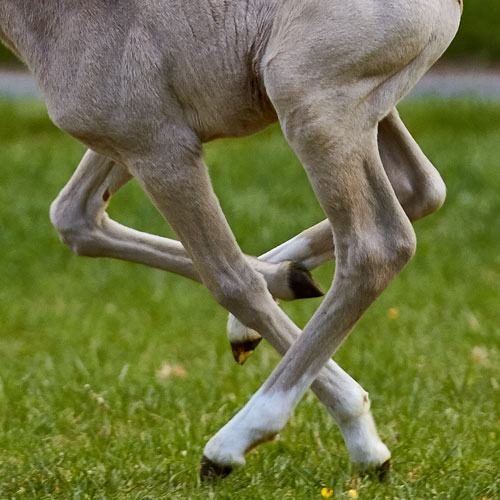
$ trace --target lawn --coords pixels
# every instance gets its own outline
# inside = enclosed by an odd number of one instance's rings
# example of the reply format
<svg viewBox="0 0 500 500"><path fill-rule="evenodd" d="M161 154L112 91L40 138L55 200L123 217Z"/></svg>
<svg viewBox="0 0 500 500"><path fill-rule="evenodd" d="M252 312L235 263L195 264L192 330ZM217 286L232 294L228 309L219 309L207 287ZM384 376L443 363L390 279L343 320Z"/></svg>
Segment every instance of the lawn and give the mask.
<svg viewBox="0 0 500 500"><path fill-rule="evenodd" d="M243 368L234 364L225 336L225 313L199 284L153 269L119 261L78 258L60 243L48 217L49 204L70 176L84 149L51 125L40 102L0 102L0 334L0 498L123 499L321 499L320 490L325 486L334 490L333 499L348 499L348 491L355 488L359 499L412 499L491 500L500 498L500 185L500 103L464 101L449 102L418 100L400 106L405 121L447 182L449 192L445 208L415 225L420 246L413 261L367 313L335 357L371 394L373 409L381 434L393 452L393 469L385 481L353 473L339 431L312 394L305 396L278 442L265 445L248 455L247 465L224 481L207 486L198 484L197 469L205 442L249 399L279 360L269 346L263 344ZM323 218L301 168L275 126L258 135L244 140L216 142L207 146L206 158L222 204L243 250L254 255L263 252ZM134 182L114 198L109 213L122 222L158 234L172 234ZM298 324L304 325L320 301L316 299L282 305ZM326 288L334 267L329 264L315 273Z"/></svg>

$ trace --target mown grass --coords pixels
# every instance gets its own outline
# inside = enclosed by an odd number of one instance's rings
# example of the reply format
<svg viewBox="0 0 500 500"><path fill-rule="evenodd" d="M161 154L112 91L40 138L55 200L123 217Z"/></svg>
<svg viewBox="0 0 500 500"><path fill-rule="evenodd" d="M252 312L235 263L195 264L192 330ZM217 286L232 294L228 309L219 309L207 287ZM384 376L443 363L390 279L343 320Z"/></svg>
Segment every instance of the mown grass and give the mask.
<svg viewBox="0 0 500 500"><path fill-rule="evenodd" d="M348 498L348 489L356 489L360 499L500 499L500 389L500 215L500 103L463 101L410 101L401 107L403 117L431 159L440 167L449 189L448 202L440 212L415 224L420 246L413 261L360 322L335 359L370 391L380 432L393 451L395 466L385 482L352 473L339 431L311 393L304 398L278 442L261 447L248 456L247 466L223 482L207 486L198 484L197 469L205 441L242 406L270 372L279 358L264 344L244 368L235 365L225 339L225 313L200 285L153 269L119 261L77 258L60 243L48 219L48 205L70 176L84 149L51 125L40 102L0 103L0 265L0 498L253 499L316 499L324 485L334 490L334 499ZM207 146L207 159L217 192L243 250L257 255L323 218L303 172L276 127L239 141L220 141ZM163 221L133 182L121 191L111 205L111 215L129 225L160 234L170 234ZM293 319L303 326L319 302L312 300L283 305ZM317 271L317 278L327 287L334 268L330 265ZM183 367L169 377L160 374L164 364ZM386 313L396 307L399 317L391 320Z"/></svg>

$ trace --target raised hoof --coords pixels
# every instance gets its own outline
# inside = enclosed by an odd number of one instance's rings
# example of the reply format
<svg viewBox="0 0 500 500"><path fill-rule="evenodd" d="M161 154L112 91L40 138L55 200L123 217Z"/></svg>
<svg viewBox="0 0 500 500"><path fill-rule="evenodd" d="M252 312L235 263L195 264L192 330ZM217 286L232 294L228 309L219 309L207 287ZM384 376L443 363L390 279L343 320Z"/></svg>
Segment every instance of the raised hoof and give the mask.
<svg viewBox="0 0 500 500"><path fill-rule="evenodd" d="M290 271L288 279L290 288L292 289L296 299L320 297L324 295L324 293L316 281L308 270L292 262L290 264Z"/></svg>
<svg viewBox="0 0 500 500"><path fill-rule="evenodd" d="M216 479L222 479L228 476L232 471L232 467L226 466L222 466L215 463L203 455L200 465L199 475L201 481L208 481Z"/></svg>
<svg viewBox="0 0 500 500"><path fill-rule="evenodd" d="M231 343L231 347L235 361L240 365L243 365L246 361L253 353L256 348L262 340L262 338L258 338L253 340L249 340L241 343Z"/></svg>

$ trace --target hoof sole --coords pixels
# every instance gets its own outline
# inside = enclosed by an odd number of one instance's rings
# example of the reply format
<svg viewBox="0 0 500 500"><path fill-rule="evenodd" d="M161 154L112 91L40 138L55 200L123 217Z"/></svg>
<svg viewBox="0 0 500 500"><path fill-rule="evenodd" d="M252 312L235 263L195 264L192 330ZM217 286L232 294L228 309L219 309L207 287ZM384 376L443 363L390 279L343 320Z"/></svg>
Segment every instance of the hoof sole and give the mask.
<svg viewBox="0 0 500 500"><path fill-rule="evenodd" d="M258 338L258 339L246 341L246 342L234 344L231 344L231 347L235 361L240 365L243 365L246 361L253 353L256 348L259 344L263 338Z"/></svg>
<svg viewBox="0 0 500 500"><path fill-rule="evenodd" d="M201 481L208 481L216 479L221 479L227 477L232 471L232 467L226 466L222 466L215 463L203 455L201 460L199 474Z"/></svg>

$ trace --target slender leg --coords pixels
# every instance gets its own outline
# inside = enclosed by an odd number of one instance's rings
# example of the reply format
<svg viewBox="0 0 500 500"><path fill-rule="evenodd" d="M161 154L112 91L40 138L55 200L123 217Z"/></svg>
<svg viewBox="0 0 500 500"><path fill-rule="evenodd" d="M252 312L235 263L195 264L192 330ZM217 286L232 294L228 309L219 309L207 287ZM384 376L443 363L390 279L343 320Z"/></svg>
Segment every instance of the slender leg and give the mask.
<svg viewBox="0 0 500 500"><path fill-rule="evenodd" d="M437 22L431 37L422 27L428 12L420 10L408 24L385 34L383 45L377 48L329 39L315 22L319 15L331 14L331 29L357 21L349 12L340 11L327 2L318 2L301 12L300 28L291 34L285 30L276 32L267 49L264 76L267 92L277 111L283 130L306 170L317 197L331 224L337 262L333 284L324 300L299 337L264 384L241 411L209 441L205 449L205 456L216 472L221 469L224 474L233 466L243 464L245 453L261 442L270 439L282 429L298 402L363 313L412 257L416 244L413 228L398 199L383 167L377 145L377 124L409 90L446 47L456 30L458 10L448 19L453 4L440 4L439 14L446 23ZM391 51L389 46L413 38L401 51ZM377 25L363 24L366 36L370 36L369 25L376 40ZM298 39L307 40L307 44L297 44ZM290 14L283 5L283 14ZM294 13L287 21L292 22Z"/></svg>
<svg viewBox="0 0 500 500"><path fill-rule="evenodd" d="M205 449L205 457L220 466L230 467L244 463L244 454L257 443L275 436L285 424L302 395L316 377L365 310L376 298L411 257L415 246L414 232L393 192L381 165L376 148L376 136L374 128L370 133L355 130L360 142L342 151L339 147L330 152L311 152L295 143L299 156L306 167L318 197L325 211L335 223L334 229L337 263L334 282L323 303L268 380L241 411L209 441ZM332 164L338 165L333 175L330 168Z"/></svg>
<svg viewBox="0 0 500 500"><path fill-rule="evenodd" d="M161 157L144 157L132 159L130 169L177 233L195 263L200 276L217 300L246 324L263 332L265 338L282 354L286 352L300 331L276 304L264 285L261 277L251 268L238 247L221 211L210 184L207 172L200 157L193 157L190 146L181 157L179 144L172 144L173 153L165 149ZM331 360L313 384L313 390L336 419L346 439L352 459L361 467L379 466L391 456L386 446L378 438L369 409L368 394Z"/></svg>
<svg viewBox="0 0 500 500"><path fill-rule="evenodd" d="M174 240L140 232L124 226L110 219L105 211L112 195L121 187L132 178L127 169L111 160L89 150L86 154L74 175L51 206L51 220L60 233L62 241L78 254L95 257L111 257L139 263L165 270L197 281L201 280L191 260L180 242ZM308 272L290 262L270 263L260 261L253 257L247 257L253 268L263 275L271 292L275 297L287 300L317 296L322 293Z"/></svg>
<svg viewBox="0 0 500 500"><path fill-rule="evenodd" d="M378 147L384 169L399 201L409 218L412 222L437 210L444 203L446 188L440 174L427 158L409 132L394 108L378 125ZM328 219L324 220L259 257L259 259L269 262L291 261L306 269L311 270L333 259L335 254L331 229ZM227 331L229 340L236 360L242 365L250 356L262 338L258 333L245 327L234 316L229 315Z"/></svg>
<svg viewBox="0 0 500 500"><path fill-rule="evenodd" d="M51 209L51 218L61 235L62 240L76 252L85 255L114 257L141 263L176 273L198 281L202 281L194 265L180 242L139 232L123 226L109 219L105 211L110 198L117 190L132 178L127 169L102 156L89 151L85 156L72 179L57 198ZM357 382L332 361L325 369L315 386L315 390L344 433L352 461L362 467L382 464L389 456L389 452L378 437L370 411L368 395ZM290 335L270 341L283 355L300 332L294 325ZM277 271L262 274L278 284L282 272L280 267ZM254 331L246 327L232 316L240 327L249 331ZM270 286L272 294L276 294Z"/></svg>

